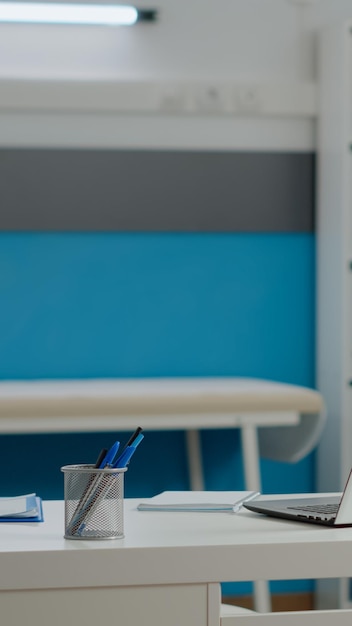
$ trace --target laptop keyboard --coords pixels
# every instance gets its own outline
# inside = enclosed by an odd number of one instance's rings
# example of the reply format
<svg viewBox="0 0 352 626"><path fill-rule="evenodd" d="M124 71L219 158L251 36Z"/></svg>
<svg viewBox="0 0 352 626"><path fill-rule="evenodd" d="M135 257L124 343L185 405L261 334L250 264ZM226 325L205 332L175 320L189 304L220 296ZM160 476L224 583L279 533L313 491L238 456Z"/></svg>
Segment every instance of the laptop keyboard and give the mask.
<svg viewBox="0 0 352 626"><path fill-rule="evenodd" d="M339 505L337 504L328 504L324 505L320 504L321 505L309 505L297 507L287 507L287 509L295 510L300 511L305 511L311 513L311 512L330 515L336 515Z"/></svg>

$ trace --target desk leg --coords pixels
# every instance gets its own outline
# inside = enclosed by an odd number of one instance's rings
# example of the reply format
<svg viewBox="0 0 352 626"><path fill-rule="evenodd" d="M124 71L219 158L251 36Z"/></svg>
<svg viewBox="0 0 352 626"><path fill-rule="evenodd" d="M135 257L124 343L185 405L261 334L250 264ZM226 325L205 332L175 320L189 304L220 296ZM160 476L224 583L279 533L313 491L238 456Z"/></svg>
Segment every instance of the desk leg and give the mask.
<svg viewBox="0 0 352 626"><path fill-rule="evenodd" d="M262 613L267 613L271 612L271 600L270 596L269 583L263 580L253 581L254 591L254 607L257 612Z"/></svg>
<svg viewBox="0 0 352 626"><path fill-rule="evenodd" d="M245 486L247 490L257 491L261 491L260 465L259 448L258 443L257 428L252 425L244 425L241 427L242 449L244 466L245 482ZM254 596L255 610L263 613L271 611L271 601L268 581L254 581Z"/></svg>
<svg viewBox="0 0 352 626"><path fill-rule="evenodd" d="M186 441L188 462L191 490L200 491L204 490L204 485L201 450L200 435L199 430L187 430L185 434L186 436Z"/></svg>
<svg viewBox="0 0 352 626"><path fill-rule="evenodd" d="M261 491L260 463L257 430L256 426L248 425L243 425L241 428L242 448L244 468L245 484L247 490Z"/></svg>

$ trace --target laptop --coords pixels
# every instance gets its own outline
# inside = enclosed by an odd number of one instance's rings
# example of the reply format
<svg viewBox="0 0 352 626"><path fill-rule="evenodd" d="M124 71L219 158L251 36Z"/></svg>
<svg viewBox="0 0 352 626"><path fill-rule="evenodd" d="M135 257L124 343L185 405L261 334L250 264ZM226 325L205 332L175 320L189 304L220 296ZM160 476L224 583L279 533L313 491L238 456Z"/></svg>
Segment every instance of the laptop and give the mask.
<svg viewBox="0 0 352 626"><path fill-rule="evenodd" d="M328 526L339 527L343 527L352 526L352 470L351 470L342 495L322 496L286 497L281 499L272 500L261 497L243 504L246 509L269 516Z"/></svg>

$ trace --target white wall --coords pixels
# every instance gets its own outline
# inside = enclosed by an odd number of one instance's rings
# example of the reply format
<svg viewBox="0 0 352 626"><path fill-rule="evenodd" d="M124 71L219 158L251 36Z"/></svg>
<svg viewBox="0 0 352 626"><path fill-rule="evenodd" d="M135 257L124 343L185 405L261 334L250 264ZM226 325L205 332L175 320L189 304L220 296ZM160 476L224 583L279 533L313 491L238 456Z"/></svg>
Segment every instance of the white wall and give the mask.
<svg viewBox="0 0 352 626"><path fill-rule="evenodd" d="M312 58L312 38L317 27L336 19L352 16L351 0L319 0L307 5L297 4L292 0L154 0L139 0L138 7L157 7L160 11L160 19L156 25L141 24L131 28L1 25L0 30L0 77L118 78L122 79L169 78L224 78L260 82L315 80Z"/></svg>
<svg viewBox="0 0 352 626"><path fill-rule="evenodd" d="M318 30L330 22L352 17L352 0L317 0L302 4L301 0L159 0L154 4L151 0L140 0L138 7L159 8L160 16L157 24L142 24L127 28L0 25L0 144L45 144L121 146L284 149L313 149L315 145L315 107L313 90L308 97L304 90L308 82L312 88L317 78L316 58L316 39ZM109 81L120 87L115 100L121 100L121 81L152 81L164 90L158 90L152 116L136 110L132 116L118 110L101 112L94 116L87 108L93 92L78 95L83 105L63 116L61 109L70 99L70 93L83 81L94 81L94 93L99 100L99 86L95 81ZM165 113L164 98L179 96L182 84L200 83L202 89L210 87L218 81L231 88L223 111L194 110L198 92L188 92L181 108ZM25 93L34 93L34 104L27 106L25 96L12 91L14 79L21 82L34 79L59 80L60 91L55 93L55 106L49 104L36 84L25 82ZM249 111L238 106L238 92L232 92L235 85L266 86L266 92L259 91L260 105ZM149 92L137 92L133 102L139 106L148 101ZM101 91L101 100L105 106L107 99Z"/></svg>
<svg viewBox="0 0 352 626"><path fill-rule="evenodd" d="M103 28L27 26L3 25L0 30L0 75L6 77L32 76L36 77L113 78L125 79L138 78L199 78L203 77L233 78L249 80L299 80L298 50L299 26L297 16L301 9L285 0L161 0L154 4L152 0L142 0L137 6L157 6L160 11L160 19L156 25L141 24L131 28Z"/></svg>

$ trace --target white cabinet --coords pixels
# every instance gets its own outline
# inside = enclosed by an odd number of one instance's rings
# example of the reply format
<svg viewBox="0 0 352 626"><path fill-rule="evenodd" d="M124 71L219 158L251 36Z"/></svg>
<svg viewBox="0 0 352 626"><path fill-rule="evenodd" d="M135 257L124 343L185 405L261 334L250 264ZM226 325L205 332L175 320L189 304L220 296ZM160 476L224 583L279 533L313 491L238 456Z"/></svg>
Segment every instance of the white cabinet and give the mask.
<svg viewBox="0 0 352 626"><path fill-rule="evenodd" d="M352 16L350 21L331 27L321 32L319 38L318 71L317 165L317 385L325 400L328 414L328 421L317 453L318 473L317 487L319 491L341 491L352 465ZM335 585L340 605L349 604L347 580ZM325 599L330 594L324 589Z"/></svg>
<svg viewBox="0 0 352 626"><path fill-rule="evenodd" d="M100 623L114 624L122 626L154 626L158 624L165 626L219 626L219 606L217 606L216 620L208 619L209 606L208 593L210 585L203 584L181 585L162 585L129 587L46 589L35 589L0 591L1 612L3 623L12 626L23 624L30 626L61 626L65 624L81 624L85 626L95 626ZM213 612L215 616L215 606Z"/></svg>

